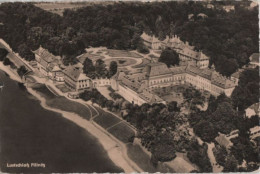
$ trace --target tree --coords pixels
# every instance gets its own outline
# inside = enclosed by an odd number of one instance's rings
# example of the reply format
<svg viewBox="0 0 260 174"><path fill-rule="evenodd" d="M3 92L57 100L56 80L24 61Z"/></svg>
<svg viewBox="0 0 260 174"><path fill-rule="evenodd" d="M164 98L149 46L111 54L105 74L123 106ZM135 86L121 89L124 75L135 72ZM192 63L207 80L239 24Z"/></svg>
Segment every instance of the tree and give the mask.
<svg viewBox="0 0 260 174"><path fill-rule="evenodd" d="M116 74L118 66L117 67L117 62L115 61L111 61L109 69L109 74L111 78L114 74Z"/></svg>
<svg viewBox="0 0 260 174"><path fill-rule="evenodd" d="M144 54L148 54L150 52L148 48L147 49L147 45L146 47L142 41L140 41L137 45L137 51Z"/></svg>
<svg viewBox="0 0 260 174"><path fill-rule="evenodd" d="M200 105L203 106L205 101L205 96L203 96L201 92L194 88L188 88L183 92L183 96L186 101L189 105L189 109L192 111L196 110L197 109L196 105Z"/></svg>
<svg viewBox="0 0 260 174"><path fill-rule="evenodd" d="M166 49L164 50L163 50L160 56L158 61L161 62L165 63L169 68L172 65L179 65L179 61L180 61L178 53L175 51L170 49Z"/></svg>
<svg viewBox="0 0 260 174"><path fill-rule="evenodd" d="M13 63L8 59L10 58L5 58L3 62L4 65L11 65Z"/></svg>
<svg viewBox="0 0 260 174"><path fill-rule="evenodd" d="M103 77L107 75L107 71L105 67L106 66L103 60L102 59L98 59L95 64L95 71L97 75Z"/></svg>
<svg viewBox="0 0 260 174"><path fill-rule="evenodd" d="M234 107L239 109L241 111L245 110L246 108L255 103L259 102L259 69L257 68L255 69L247 69L240 74L238 86L236 86L231 96L232 100L233 104L234 102Z"/></svg>
<svg viewBox="0 0 260 174"><path fill-rule="evenodd" d="M218 134L213 124L207 121L203 120L201 120L198 124L197 123L195 127L194 125L194 131L203 141L210 142L214 140Z"/></svg>
<svg viewBox="0 0 260 174"><path fill-rule="evenodd" d="M22 66L17 69L17 72L21 78L27 71L27 70L23 64Z"/></svg>
<svg viewBox="0 0 260 174"><path fill-rule="evenodd" d="M238 163L236 159L233 155L228 155L227 160L226 158L226 162L224 166L223 172L237 172L237 169Z"/></svg>
<svg viewBox="0 0 260 174"><path fill-rule="evenodd" d="M83 64L83 72L87 75L88 75L94 72L95 70L95 68L93 64L92 60L87 57L84 61Z"/></svg>
<svg viewBox="0 0 260 174"><path fill-rule="evenodd" d="M18 46L18 50L16 51L18 51L20 56L26 60L30 61L35 59L35 55L34 54L30 49L24 42L23 44L22 44Z"/></svg>
<svg viewBox="0 0 260 174"><path fill-rule="evenodd" d="M177 102L176 101L172 101L167 105L168 107L168 111L171 112L175 111L176 112L180 111L180 110L177 105Z"/></svg>
<svg viewBox="0 0 260 174"><path fill-rule="evenodd" d="M7 55L8 53L8 51L6 49L2 48L0 48L0 61L3 61Z"/></svg>

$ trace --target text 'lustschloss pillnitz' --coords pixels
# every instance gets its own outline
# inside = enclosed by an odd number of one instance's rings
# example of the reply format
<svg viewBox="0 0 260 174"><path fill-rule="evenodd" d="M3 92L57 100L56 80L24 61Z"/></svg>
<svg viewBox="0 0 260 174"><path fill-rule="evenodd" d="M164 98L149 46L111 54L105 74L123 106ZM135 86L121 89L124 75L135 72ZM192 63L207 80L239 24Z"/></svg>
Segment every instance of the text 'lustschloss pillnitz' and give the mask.
<svg viewBox="0 0 260 174"><path fill-rule="evenodd" d="M45 163L7 163L7 167L10 168L44 168L46 167Z"/></svg>

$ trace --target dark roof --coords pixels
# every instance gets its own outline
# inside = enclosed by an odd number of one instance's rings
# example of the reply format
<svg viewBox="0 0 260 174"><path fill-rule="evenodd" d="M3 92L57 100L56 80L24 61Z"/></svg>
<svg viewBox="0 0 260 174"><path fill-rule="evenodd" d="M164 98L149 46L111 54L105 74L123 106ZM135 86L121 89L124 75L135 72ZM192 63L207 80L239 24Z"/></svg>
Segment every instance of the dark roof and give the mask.
<svg viewBox="0 0 260 174"><path fill-rule="evenodd" d="M88 77L84 74L83 73L82 68L81 68L77 66L73 65L74 66L69 66L63 71L65 75L69 76L72 80L76 81L80 79L88 79Z"/></svg>
<svg viewBox="0 0 260 174"><path fill-rule="evenodd" d="M167 68L166 64L158 62L157 63L153 63L147 64L144 70L144 71L148 77L152 77L164 75L171 75L172 73L168 67Z"/></svg>

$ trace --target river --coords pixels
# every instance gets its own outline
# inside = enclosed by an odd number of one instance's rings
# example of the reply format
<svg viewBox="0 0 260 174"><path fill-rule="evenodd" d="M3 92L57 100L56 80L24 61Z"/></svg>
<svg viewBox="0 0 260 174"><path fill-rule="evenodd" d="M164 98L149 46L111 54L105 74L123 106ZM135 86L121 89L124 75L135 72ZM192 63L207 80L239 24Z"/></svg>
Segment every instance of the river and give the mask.
<svg viewBox="0 0 260 174"><path fill-rule="evenodd" d="M1 82L3 81L5 86L0 93L0 171L10 173L33 172L33 173L44 172L103 172L123 172L123 170L117 167L109 158L106 152L99 143L96 138L86 131L62 117L57 113L48 111L41 107L40 102L33 96L28 93L26 89L19 86L17 82L10 79L4 72L0 70L0 76ZM18 163L29 164L29 167L9 167L13 164L20 164ZM34 165L31 163L37 163Z"/></svg>

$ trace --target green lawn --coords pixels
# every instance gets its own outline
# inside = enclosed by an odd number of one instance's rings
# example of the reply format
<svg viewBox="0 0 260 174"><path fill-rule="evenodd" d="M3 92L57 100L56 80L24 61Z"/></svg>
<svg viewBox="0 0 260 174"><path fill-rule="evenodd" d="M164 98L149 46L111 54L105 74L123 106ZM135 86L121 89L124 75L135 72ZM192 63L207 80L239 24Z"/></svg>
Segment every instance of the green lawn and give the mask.
<svg viewBox="0 0 260 174"><path fill-rule="evenodd" d="M42 85L32 88L43 97L46 99L46 104L50 107L58 109L69 112L72 112L77 114L84 118L89 120L91 116L90 111L87 107L82 104L72 101L62 96L57 97L51 92L48 89L45 85Z"/></svg>
<svg viewBox="0 0 260 174"><path fill-rule="evenodd" d="M118 66L120 67L132 65L136 63L136 60L135 59L127 58L129 59L125 58L114 58L106 60L105 59L105 63L108 67L112 61L116 61Z"/></svg>
<svg viewBox="0 0 260 174"><path fill-rule="evenodd" d="M64 93L72 91L68 88L67 88L65 84L59 84L55 86Z"/></svg>
<svg viewBox="0 0 260 174"><path fill-rule="evenodd" d="M81 104L67 99L68 98L62 97L56 97L52 99L47 101L47 105L51 107L59 109L64 111L71 112L75 113L88 120L89 120L91 116L90 111L87 107Z"/></svg>
<svg viewBox="0 0 260 174"><path fill-rule="evenodd" d="M115 116L102 110L98 108L96 108L98 111L99 112L99 116L94 119L95 122L105 129L111 126L120 122L121 120Z"/></svg>
<svg viewBox="0 0 260 174"><path fill-rule="evenodd" d="M127 51L125 50L116 50L108 49L107 52L108 55L112 57L129 57L138 58L142 58L142 56L136 53Z"/></svg>
<svg viewBox="0 0 260 174"><path fill-rule="evenodd" d="M56 97L45 85L46 84L40 84L32 88L42 96L48 100L52 99Z"/></svg>
<svg viewBox="0 0 260 174"><path fill-rule="evenodd" d="M132 66L134 68L143 68L144 67L151 62L149 59L144 58L143 60L142 58L142 63L138 65Z"/></svg>
<svg viewBox="0 0 260 174"><path fill-rule="evenodd" d="M165 173L174 173L174 170L167 167L161 163L158 164L157 167L154 167L150 161L150 156L144 152L140 146L139 145L127 144L127 154L129 158L136 162L137 165L142 169L147 172L152 173L158 172Z"/></svg>
<svg viewBox="0 0 260 174"><path fill-rule="evenodd" d="M135 135L134 131L130 128L125 123L121 123L117 125L108 130L108 132L109 132L114 136L121 141L125 143L128 143L130 138L134 136Z"/></svg>

